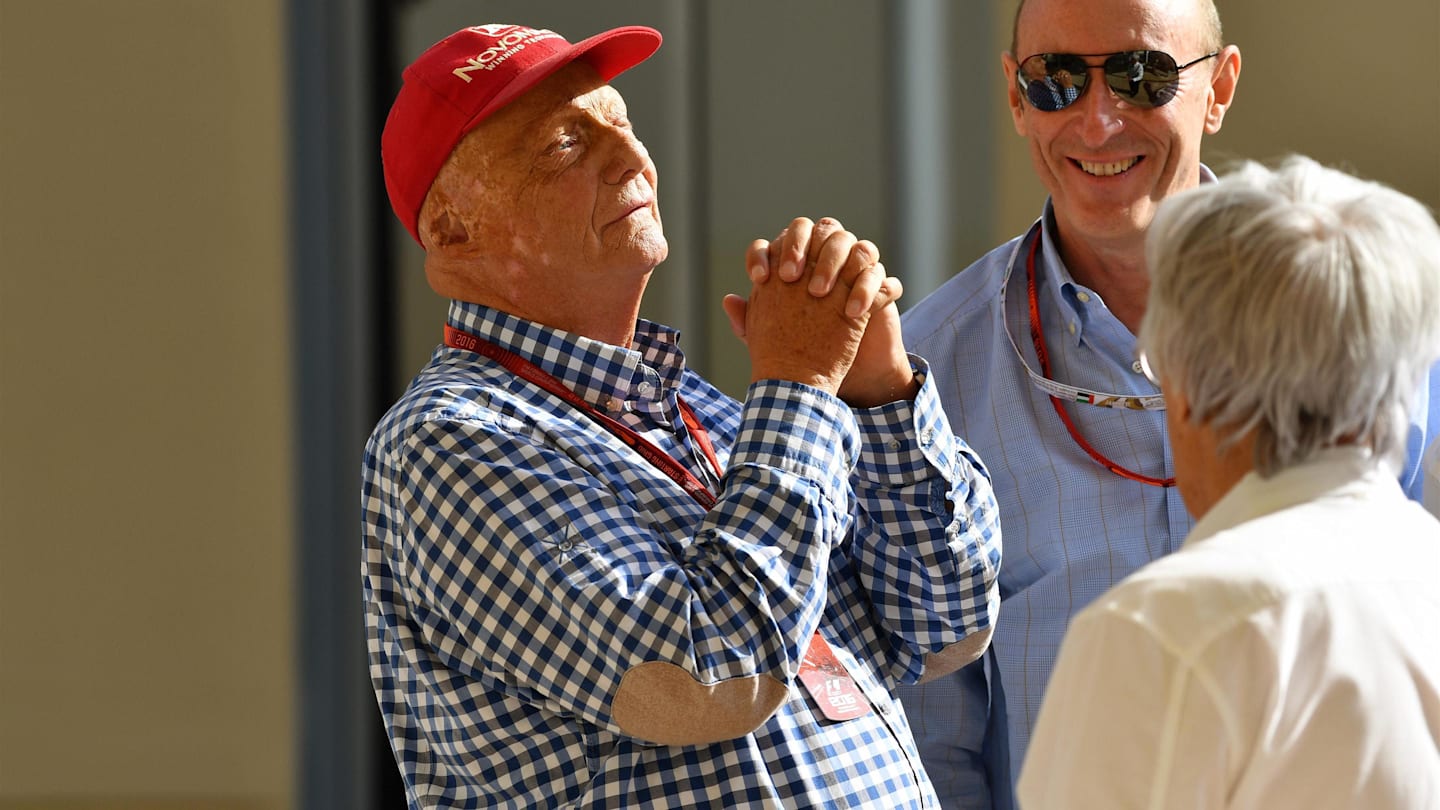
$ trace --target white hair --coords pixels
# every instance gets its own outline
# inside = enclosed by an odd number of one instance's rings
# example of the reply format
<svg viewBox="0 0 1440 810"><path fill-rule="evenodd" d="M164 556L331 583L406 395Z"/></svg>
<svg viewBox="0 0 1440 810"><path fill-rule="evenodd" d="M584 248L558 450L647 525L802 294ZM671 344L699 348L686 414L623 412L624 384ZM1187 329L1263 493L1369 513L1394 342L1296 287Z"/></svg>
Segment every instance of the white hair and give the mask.
<svg viewBox="0 0 1440 810"><path fill-rule="evenodd" d="M1345 443L1369 446L1377 457L1396 459L1404 452L1409 413L1425 372L1440 356L1440 227L1424 205L1392 188L1359 179L1297 155L1272 170L1251 162L1214 184L1204 184L1163 202L1147 234L1146 252L1152 285L1139 339L1153 367L1191 403L1193 423L1207 423L1219 432L1224 447L1255 430L1255 467L1264 477L1308 459L1320 450Z"/></svg>

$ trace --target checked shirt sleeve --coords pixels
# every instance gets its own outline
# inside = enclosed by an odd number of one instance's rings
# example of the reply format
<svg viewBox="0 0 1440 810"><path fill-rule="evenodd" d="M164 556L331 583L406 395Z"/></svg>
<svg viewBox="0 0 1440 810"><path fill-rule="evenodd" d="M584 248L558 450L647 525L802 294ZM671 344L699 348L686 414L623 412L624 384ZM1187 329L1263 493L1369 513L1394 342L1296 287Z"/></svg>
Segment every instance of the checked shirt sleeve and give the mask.
<svg viewBox="0 0 1440 810"><path fill-rule="evenodd" d="M381 466L382 510L393 538L382 551L409 614L393 633L391 657L402 656L433 679L424 690L435 698L433 723L483 740L485 730L452 727L476 685L553 714L574 716L618 734L609 703L626 671L642 663L665 662L681 667L703 685L762 673L789 684L825 602L825 560L850 526L853 503L848 477L859 451L855 420L843 403L813 389L779 382L755 384L745 408L718 504L707 512L670 481L581 417L542 424L494 407L418 420L374 454Z"/></svg>
<svg viewBox="0 0 1440 810"><path fill-rule="evenodd" d="M904 401L855 412L862 434L862 449L854 480L860 510L852 549L858 572L881 626L890 633L891 676L900 683L914 683L923 672L924 657L994 623L999 606L998 575L1001 557L999 514L986 468L967 444L952 433L924 360L911 356L924 384L913 402Z"/></svg>

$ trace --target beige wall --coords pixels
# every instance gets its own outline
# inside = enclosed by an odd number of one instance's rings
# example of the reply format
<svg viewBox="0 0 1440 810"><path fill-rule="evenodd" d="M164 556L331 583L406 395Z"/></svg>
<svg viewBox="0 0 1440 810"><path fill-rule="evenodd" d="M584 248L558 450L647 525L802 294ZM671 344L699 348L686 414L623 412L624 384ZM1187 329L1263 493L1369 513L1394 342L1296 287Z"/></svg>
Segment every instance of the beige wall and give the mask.
<svg viewBox="0 0 1440 810"><path fill-rule="evenodd" d="M292 804L294 695L288 344L282 0L0 0L0 553L0 807L285 808Z"/></svg>
<svg viewBox="0 0 1440 810"><path fill-rule="evenodd" d="M1388 184L1423 201L1433 209L1440 209L1440 91L1429 78L1440 41L1440 3L1435 0L1320 0L1275 2L1235 0L1221 3L1228 40L1240 46L1244 59L1236 108L1211 146L1210 160L1237 157L1268 158L1294 151Z"/></svg>

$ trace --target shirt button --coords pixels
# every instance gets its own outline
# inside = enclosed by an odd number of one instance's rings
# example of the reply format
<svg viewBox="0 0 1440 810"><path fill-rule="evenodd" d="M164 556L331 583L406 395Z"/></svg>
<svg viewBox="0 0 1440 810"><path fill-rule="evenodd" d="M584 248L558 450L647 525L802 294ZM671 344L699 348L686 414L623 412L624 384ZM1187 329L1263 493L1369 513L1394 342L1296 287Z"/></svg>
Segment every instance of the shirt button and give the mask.
<svg viewBox="0 0 1440 810"><path fill-rule="evenodd" d="M925 429L921 434L920 439L922 446L929 446L934 441L934 433L933 429Z"/></svg>
<svg viewBox="0 0 1440 810"><path fill-rule="evenodd" d="M637 387L637 391L643 395L648 395L653 390L653 386L648 382L640 382Z"/></svg>
<svg viewBox="0 0 1440 810"><path fill-rule="evenodd" d="M1068 324L1068 330L1071 335L1075 334L1077 328L1076 323L1073 321Z"/></svg>
<svg viewBox="0 0 1440 810"><path fill-rule="evenodd" d="M889 448L892 450L898 450L901 446L901 442L897 439L892 439L889 443Z"/></svg>
<svg viewBox="0 0 1440 810"><path fill-rule="evenodd" d="M1082 291L1077 293L1076 297L1078 301L1082 303L1087 303L1090 299L1090 295L1087 293Z"/></svg>
<svg viewBox="0 0 1440 810"><path fill-rule="evenodd" d="M1139 374L1143 374L1143 367L1140 361L1137 358L1132 364L1132 369L1134 373Z"/></svg>

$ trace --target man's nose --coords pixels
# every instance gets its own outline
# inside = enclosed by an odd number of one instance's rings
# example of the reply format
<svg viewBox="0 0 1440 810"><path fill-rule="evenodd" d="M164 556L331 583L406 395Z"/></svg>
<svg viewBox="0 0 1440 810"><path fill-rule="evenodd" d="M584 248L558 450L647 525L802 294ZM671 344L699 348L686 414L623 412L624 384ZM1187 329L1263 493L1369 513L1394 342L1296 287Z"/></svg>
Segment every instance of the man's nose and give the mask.
<svg viewBox="0 0 1440 810"><path fill-rule="evenodd" d="M1124 112L1129 106L1112 89L1106 81L1102 65L1087 66L1088 80L1087 92L1083 93L1073 106L1077 114L1081 116L1080 133L1086 146L1098 147L1122 131L1125 126Z"/></svg>
<svg viewBox="0 0 1440 810"><path fill-rule="evenodd" d="M644 171L650 160L648 151L636 135L629 129L616 127L607 130L607 138L610 142L609 147L610 153L603 177L604 181L611 184L623 183L635 174Z"/></svg>

